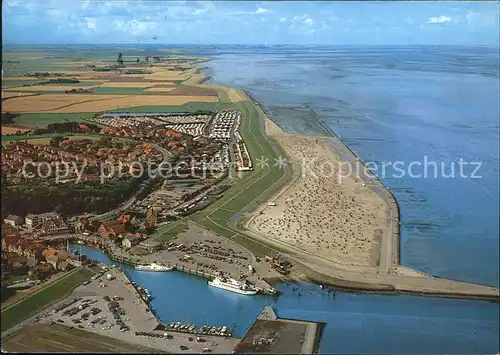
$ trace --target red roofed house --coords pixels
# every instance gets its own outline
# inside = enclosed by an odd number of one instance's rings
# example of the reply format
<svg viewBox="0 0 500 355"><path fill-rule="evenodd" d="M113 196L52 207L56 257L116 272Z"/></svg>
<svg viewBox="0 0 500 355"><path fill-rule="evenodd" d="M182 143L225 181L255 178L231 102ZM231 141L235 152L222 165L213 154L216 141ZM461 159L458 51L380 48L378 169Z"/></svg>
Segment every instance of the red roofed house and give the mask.
<svg viewBox="0 0 500 355"><path fill-rule="evenodd" d="M112 221L107 221L102 223L98 230L99 235L102 237L110 237L114 238L121 234L126 233L126 230L124 225L121 219L120 220Z"/></svg>

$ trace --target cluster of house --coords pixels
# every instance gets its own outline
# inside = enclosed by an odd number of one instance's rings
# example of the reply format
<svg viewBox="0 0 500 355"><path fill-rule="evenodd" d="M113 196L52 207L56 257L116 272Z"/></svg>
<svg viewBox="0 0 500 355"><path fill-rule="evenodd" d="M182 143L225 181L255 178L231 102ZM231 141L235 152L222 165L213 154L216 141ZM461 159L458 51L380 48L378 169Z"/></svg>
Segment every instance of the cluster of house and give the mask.
<svg viewBox="0 0 500 355"><path fill-rule="evenodd" d="M210 115L202 114L197 115L177 114L153 113L108 113L92 119L93 121L97 123L112 127L142 127L145 125L150 126L163 126L169 124L179 124L198 123L205 124L210 119Z"/></svg>
<svg viewBox="0 0 500 355"><path fill-rule="evenodd" d="M243 141L237 141L237 142L233 144L233 149L235 157L235 169L238 171L249 171L253 170L252 163L246 146Z"/></svg>
<svg viewBox="0 0 500 355"><path fill-rule="evenodd" d="M86 139L74 140L67 138L56 147L49 145L37 145L31 144L26 141L13 141L6 145L1 153L1 168L7 173L9 178L13 179L23 173L23 166L26 172L36 175L37 168L47 178L50 171L53 177L59 171L51 168L61 163L68 163L69 173L64 172L65 179L69 181L76 178L83 168L82 180L100 180L100 164L113 165L121 164L125 165L148 158L152 161L162 162L163 156L146 149L142 143L126 146L118 140L112 141L112 147L100 147L95 140ZM41 162L46 163L38 166L35 165Z"/></svg>
<svg viewBox="0 0 500 355"><path fill-rule="evenodd" d="M58 213L28 214L25 218L11 215L5 218L2 224L2 269L13 274L27 274L32 277L43 279L59 271L65 271L70 268L80 266L86 261L85 257L66 252L64 245L66 237L76 237L67 235L72 232L81 233L82 239L86 239L90 242L105 244L120 242L122 249L128 249L139 244L143 245L148 249L157 247L154 242L146 241L147 235L143 233L134 233L128 232L126 226L128 222L140 230L154 227L158 220L158 211L148 207L145 218L139 218L130 214L121 215L115 220L99 222L82 218L77 220L71 229Z"/></svg>
<svg viewBox="0 0 500 355"><path fill-rule="evenodd" d="M181 133L187 134L191 135L195 137L202 136L204 133L204 129L206 125L206 123L201 122L197 122L195 123L181 123L173 125L167 125L166 127Z"/></svg>
<svg viewBox="0 0 500 355"><path fill-rule="evenodd" d="M227 141L231 140L233 130L235 126L241 115L240 111L234 110L227 110L218 112L215 117L209 130L209 137Z"/></svg>
<svg viewBox="0 0 500 355"><path fill-rule="evenodd" d="M155 227L158 222L158 211L148 206L145 218L141 218L137 215L131 214L123 214L119 216L114 220L98 222L98 221L91 222L87 219L83 218L77 220L74 226L75 233L81 233L88 236L88 240L98 243L108 244L113 243L117 240L121 240L121 245L125 250L139 244L147 238L146 234L138 232L133 233L127 230L127 224L129 224L138 230L147 230Z"/></svg>
<svg viewBox="0 0 500 355"><path fill-rule="evenodd" d="M49 235L57 235L69 233L70 229L68 225L60 215L54 212L38 214L29 214L24 217L14 215L10 215L4 218L4 223L9 226L16 229L22 226L26 228L29 233L35 237L39 237Z"/></svg>
<svg viewBox="0 0 500 355"><path fill-rule="evenodd" d="M75 256L65 251L64 248L51 248L48 240L34 234L29 234L21 235L18 223L21 223L21 219L14 216L8 216L2 225L2 250L3 266L13 274L24 272L31 276L41 279L45 278L59 271L65 271L69 268L81 265L82 259L78 260ZM58 219L46 214L35 216L43 219L48 218L55 222ZM27 216L26 221L31 224L34 220Z"/></svg>

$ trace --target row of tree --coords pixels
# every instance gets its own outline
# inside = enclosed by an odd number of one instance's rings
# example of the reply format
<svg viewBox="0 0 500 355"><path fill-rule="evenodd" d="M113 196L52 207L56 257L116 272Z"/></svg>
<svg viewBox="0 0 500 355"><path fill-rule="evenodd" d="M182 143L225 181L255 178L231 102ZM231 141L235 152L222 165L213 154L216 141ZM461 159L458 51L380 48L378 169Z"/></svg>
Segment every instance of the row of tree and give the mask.
<svg viewBox="0 0 500 355"><path fill-rule="evenodd" d="M29 213L42 213L54 211L66 215L79 214L87 212L104 213L117 207L120 203L133 196L142 181L147 177L145 176L137 178L128 176L106 180L105 184L98 181L85 181L61 184L56 184L52 182L29 182L23 185L7 186L6 181L2 180L2 217L6 213L24 216Z"/></svg>

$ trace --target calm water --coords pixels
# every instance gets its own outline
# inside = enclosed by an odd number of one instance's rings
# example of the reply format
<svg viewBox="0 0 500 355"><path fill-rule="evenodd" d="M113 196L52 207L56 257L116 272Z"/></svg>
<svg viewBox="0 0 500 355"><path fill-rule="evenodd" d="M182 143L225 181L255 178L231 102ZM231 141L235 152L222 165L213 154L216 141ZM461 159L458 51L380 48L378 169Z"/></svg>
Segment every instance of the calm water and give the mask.
<svg viewBox="0 0 500 355"><path fill-rule="evenodd" d="M274 305L280 317L310 320L327 323L320 345L320 353L349 353L364 354L383 353L387 354L438 353L470 354L475 353L498 353L499 315L499 306L491 303L404 296L381 296L338 293L334 296L310 284L282 284L277 287L284 293L276 299L266 296L248 297L209 287L205 280L177 272L158 273L137 271L125 266L125 271L134 281L148 289L154 298L151 304L157 317L166 322L175 321L203 324L233 325L236 336L242 336L251 325L255 317L265 305ZM111 262L106 256L96 249L81 247L83 252L96 261ZM81 246L73 245L76 250Z"/></svg>
<svg viewBox="0 0 500 355"><path fill-rule="evenodd" d="M207 71L217 82L243 88L266 107L274 121L286 130L306 134L317 134L322 132L311 112L303 106L306 102L365 162L377 163L375 172L394 193L400 205L402 226L402 261L404 265L438 276L499 286L499 150L499 48L443 47L339 48L289 48L285 47L226 51L214 56ZM382 161L397 164L403 171L397 171L390 166L382 173ZM463 167L464 178L460 177L460 159L470 164ZM477 173L473 175L477 163L481 164ZM428 174L424 178L426 161Z"/></svg>

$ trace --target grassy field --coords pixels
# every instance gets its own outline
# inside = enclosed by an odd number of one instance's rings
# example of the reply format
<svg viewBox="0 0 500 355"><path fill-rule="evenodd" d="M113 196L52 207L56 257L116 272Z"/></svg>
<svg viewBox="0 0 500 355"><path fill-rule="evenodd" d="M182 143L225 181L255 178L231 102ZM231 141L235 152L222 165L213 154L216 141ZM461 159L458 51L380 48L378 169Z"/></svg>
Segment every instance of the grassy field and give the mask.
<svg viewBox="0 0 500 355"><path fill-rule="evenodd" d="M187 225L185 222L181 221L176 221L169 224L163 229L162 229L154 239L159 242L164 242L169 240L173 238L173 237L187 229Z"/></svg>
<svg viewBox="0 0 500 355"><path fill-rule="evenodd" d="M12 141L22 140L27 142L31 144L40 145L48 145L52 137L70 137L71 140L80 140L85 139L96 140L101 136L98 134L87 134L81 135L83 134L76 135L72 133L49 133L44 135L24 136L6 136L2 137L2 145L4 146L8 144Z"/></svg>
<svg viewBox="0 0 500 355"><path fill-rule="evenodd" d="M37 80L2 80L2 86L4 87L8 87L21 86L28 84L28 85L35 84L41 81Z"/></svg>
<svg viewBox="0 0 500 355"><path fill-rule="evenodd" d="M170 112L195 112L199 110L215 111L221 109L229 109L233 107L231 104L225 104L206 102L191 102L183 105L169 106L140 106L129 108L112 110L108 112Z"/></svg>
<svg viewBox="0 0 500 355"><path fill-rule="evenodd" d="M70 295L73 289L89 278L93 274L89 269L82 268L59 280L38 292L9 307L1 312L1 330L3 331L17 324L30 317L67 296Z"/></svg>
<svg viewBox="0 0 500 355"><path fill-rule="evenodd" d="M134 87L98 87L91 89L93 93L105 94L115 94L132 95L149 94L143 90L146 88Z"/></svg>
<svg viewBox="0 0 500 355"><path fill-rule="evenodd" d="M30 127L42 127L47 125L51 123L70 122L82 122L94 116L95 113L35 113L27 113L19 116L14 119L14 122L16 125Z"/></svg>
<svg viewBox="0 0 500 355"><path fill-rule="evenodd" d="M125 342L109 337L85 331L75 328L71 329L67 327L57 324L52 325L42 324L37 324L24 327L2 340L2 348L9 352L17 352L21 353L40 352L88 353L161 353L161 351Z"/></svg>
<svg viewBox="0 0 500 355"><path fill-rule="evenodd" d="M10 141L25 140L32 144L37 144L37 142L47 141L48 142L53 137L59 137L72 136L72 134L70 133L46 133L48 134L38 135L27 136L25 135L20 135L2 136L2 145L7 145Z"/></svg>
<svg viewBox="0 0 500 355"><path fill-rule="evenodd" d="M270 248L245 236L241 232L230 227L228 221L269 187L281 178L283 172L281 168L274 166L274 160L277 156L270 143L261 131L259 113L253 103L247 101L233 104L242 112L241 126L239 131L248 148L255 170L237 182L225 192L223 197L208 207L188 217L200 225L212 230L216 233L226 237L250 250L257 255L262 255L270 252ZM256 159L267 158L269 166L259 166Z"/></svg>
<svg viewBox="0 0 500 355"><path fill-rule="evenodd" d="M91 91L89 93L102 94L130 95L146 95L152 93L145 92L143 88L132 88L122 87L124 88L116 87L95 87L87 90ZM32 90L28 87L17 88L10 90L6 90L6 92L12 91L13 92L33 93L44 94L66 94L66 90L70 90L70 87L64 90L44 90L44 86L51 86L49 85L42 86L37 86L36 89ZM84 86L90 86L88 85L84 85L74 84L74 87L80 88L84 88ZM72 95L80 95L77 93L72 93Z"/></svg>

